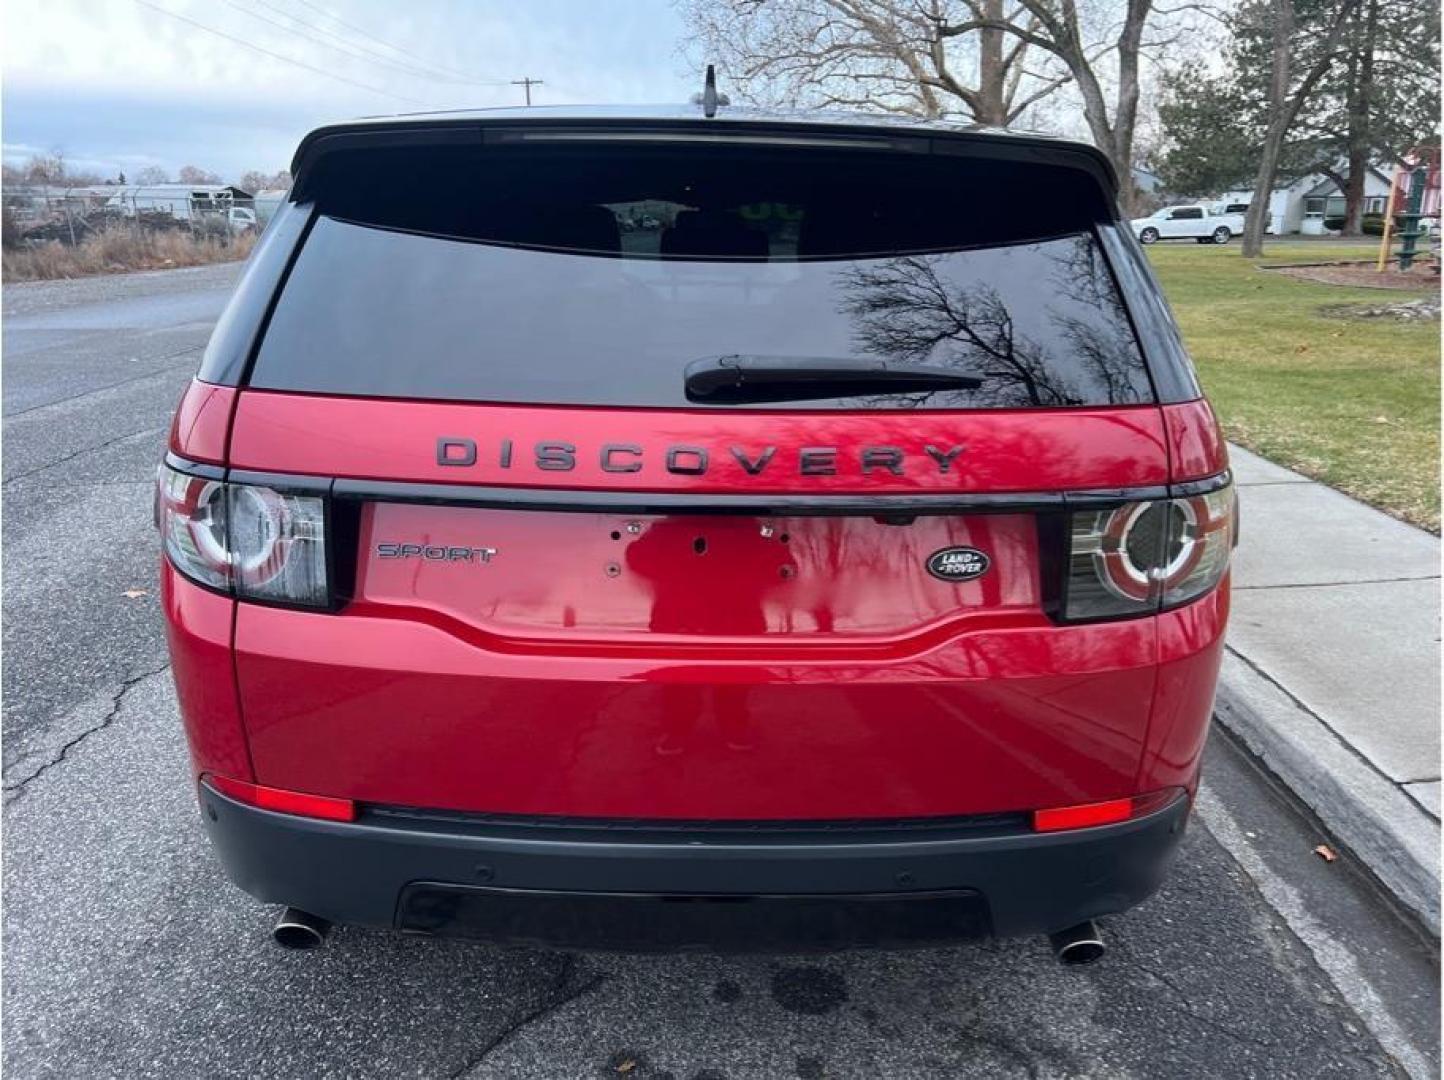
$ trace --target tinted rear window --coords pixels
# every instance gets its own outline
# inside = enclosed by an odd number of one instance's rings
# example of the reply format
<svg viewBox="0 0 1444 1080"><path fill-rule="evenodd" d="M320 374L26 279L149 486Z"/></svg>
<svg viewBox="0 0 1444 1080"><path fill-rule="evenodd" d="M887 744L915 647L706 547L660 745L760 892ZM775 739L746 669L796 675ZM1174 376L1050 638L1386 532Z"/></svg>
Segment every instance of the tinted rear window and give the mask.
<svg viewBox="0 0 1444 1080"><path fill-rule="evenodd" d="M1095 406L1153 401L1145 366L1092 227L1109 212L1094 181L1060 166L886 152L694 145L601 146L469 147L431 153L336 153L324 162L334 175L312 179L318 216L277 303L250 380L261 388L355 395L530 403L686 406L683 370L698 358L736 355L887 360L896 365L939 365L982 380L977 388L798 401L796 408L981 408Z"/></svg>

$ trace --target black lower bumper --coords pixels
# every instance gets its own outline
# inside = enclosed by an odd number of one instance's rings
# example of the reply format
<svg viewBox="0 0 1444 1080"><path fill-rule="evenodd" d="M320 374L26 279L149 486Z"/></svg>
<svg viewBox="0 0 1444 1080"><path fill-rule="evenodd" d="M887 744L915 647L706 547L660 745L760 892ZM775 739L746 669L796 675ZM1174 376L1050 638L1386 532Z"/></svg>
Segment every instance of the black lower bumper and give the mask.
<svg viewBox="0 0 1444 1080"><path fill-rule="evenodd" d="M335 922L573 948L762 950L927 944L967 937L1049 932L1129 908L1153 892L1185 825L1188 807L1184 796L1146 816L1115 824L1060 833L1034 833L1015 823L928 823L838 828L639 827L617 823L560 823L372 810L348 824L268 812L230 799L203 784L200 790L204 823L231 880L261 901L294 906Z"/></svg>

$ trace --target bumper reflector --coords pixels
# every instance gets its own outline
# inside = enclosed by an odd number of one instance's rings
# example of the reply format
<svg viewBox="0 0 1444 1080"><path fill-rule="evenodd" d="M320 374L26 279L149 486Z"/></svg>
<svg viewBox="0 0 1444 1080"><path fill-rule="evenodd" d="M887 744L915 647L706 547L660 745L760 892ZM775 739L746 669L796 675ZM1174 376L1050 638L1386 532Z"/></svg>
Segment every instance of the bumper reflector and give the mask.
<svg viewBox="0 0 1444 1080"><path fill-rule="evenodd" d="M1180 793L1182 789L1170 788L1141 795L1093 803L1033 811L1033 830L1041 832L1083 828L1119 822L1153 812L1172 802Z"/></svg>
<svg viewBox="0 0 1444 1080"><path fill-rule="evenodd" d="M203 779L221 793L233 799L259 808L282 813L339 821L353 821L356 816L355 803L349 799L322 796L269 787L213 774L206 774Z"/></svg>

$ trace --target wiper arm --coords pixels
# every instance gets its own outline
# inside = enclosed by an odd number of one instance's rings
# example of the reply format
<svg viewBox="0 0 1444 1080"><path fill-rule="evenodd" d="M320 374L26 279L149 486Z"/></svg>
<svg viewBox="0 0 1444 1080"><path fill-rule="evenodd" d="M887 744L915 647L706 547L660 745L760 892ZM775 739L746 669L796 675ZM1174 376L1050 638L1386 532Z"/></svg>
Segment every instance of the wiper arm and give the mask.
<svg viewBox="0 0 1444 1080"><path fill-rule="evenodd" d="M685 368L685 384L688 400L711 403L784 401L975 388L982 386L982 379L936 366L898 366L881 359L868 359L736 354L697 359Z"/></svg>

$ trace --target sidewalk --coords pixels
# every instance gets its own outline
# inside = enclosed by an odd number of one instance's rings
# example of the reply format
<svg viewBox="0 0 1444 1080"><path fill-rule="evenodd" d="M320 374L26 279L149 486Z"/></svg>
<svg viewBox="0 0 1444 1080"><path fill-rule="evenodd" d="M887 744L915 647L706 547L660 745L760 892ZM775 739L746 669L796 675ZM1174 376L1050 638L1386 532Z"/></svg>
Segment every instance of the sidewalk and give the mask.
<svg viewBox="0 0 1444 1080"><path fill-rule="evenodd" d="M1241 539L1234 566L1234 599L1216 713L1395 896L1437 936L1440 929L1440 543L1439 539L1237 447L1229 447L1241 505Z"/></svg>

